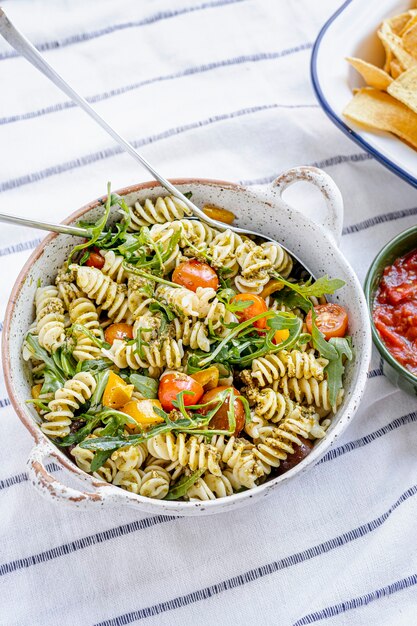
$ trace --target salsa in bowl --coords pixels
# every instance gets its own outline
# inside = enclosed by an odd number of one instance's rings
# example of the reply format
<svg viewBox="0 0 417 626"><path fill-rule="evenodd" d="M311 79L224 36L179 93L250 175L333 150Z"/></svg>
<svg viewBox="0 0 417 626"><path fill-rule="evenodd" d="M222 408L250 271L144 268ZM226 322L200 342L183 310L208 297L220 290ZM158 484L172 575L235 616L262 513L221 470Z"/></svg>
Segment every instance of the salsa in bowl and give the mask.
<svg viewBox="0 0 417 626"><path fill-rule="evenodd" d="M415 394L417 390L417 227L414 226L398 235L383 248L372 263L365 281L365 293L368 303L372 324L373 340L384 361L384 372L393 383L408 392Z"/></svg>

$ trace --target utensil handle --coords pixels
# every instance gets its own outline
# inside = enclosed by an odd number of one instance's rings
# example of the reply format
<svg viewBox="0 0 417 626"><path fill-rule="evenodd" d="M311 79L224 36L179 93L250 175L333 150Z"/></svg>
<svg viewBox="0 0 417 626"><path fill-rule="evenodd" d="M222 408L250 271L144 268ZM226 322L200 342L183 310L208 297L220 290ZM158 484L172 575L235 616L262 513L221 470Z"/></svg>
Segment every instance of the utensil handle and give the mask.
<svg viewBox="0 0 417 626"><path fill-rule="evenodd" d="M0 222L26 227L63 234L67 234L76 236L89 238L91 235L87 229L61 224L53 224L11 215L0 213Z"/></svg>
<svg viewBox="0 0 417 626"><path fill-rule="evenodd" d="M307 182L316 186L322 194L326 202L327 214L322 224L326 229L335 241L337 245L339 245L342 233L343 223L343 200L339 189L331 177L319 168L307 166L303 166L290 169L283 173L277 178L273 182L271 186L281 197L287 188L297 182Z"/></svg>
<svg viewBox="0 0 417 626"><path fill-rule="evenodd" d="M44 464L44 459L49 456L54 456L48 443L41 441L35 445L30 454L27 463L27 468L29 479L42 495L50 500L59 501L71 505L79 507L84 507L93 504L102 505L105 493L107 494L111 486L107 486L104 482L99 484L94 492L79 491L63 484L56 477L49 473Z"/></svg>
<svg viewBox="0 0 417 626"><path fill-rule="evenodd" d="M126 140L109 125L84 98L75 91L47 62L28 39L16 28L8 18L4 10L0 8L0 33L12 47L24 57L81 108L98 124L127 152L138 162L149 171L152 176L171 194L185 203L193 213L209 224L217 225L216 221L209 218L171 183L155 170L153 166Z"/></svg>

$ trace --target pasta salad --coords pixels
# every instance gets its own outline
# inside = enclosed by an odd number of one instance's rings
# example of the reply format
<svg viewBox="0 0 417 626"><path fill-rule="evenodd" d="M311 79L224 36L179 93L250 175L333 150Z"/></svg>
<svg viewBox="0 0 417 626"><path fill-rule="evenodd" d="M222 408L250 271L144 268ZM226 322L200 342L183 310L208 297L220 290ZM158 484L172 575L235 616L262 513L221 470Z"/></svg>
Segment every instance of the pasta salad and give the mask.
<svg viewBox="0 0 417 626"><path fill-rule="evenodd" d="M323 276L314 281L278 243L250 238L227 229L216 229L192 217L186 204L172 196L160 197L130 206L110 189L100 218L95 224L80 224L89 230L90 238L75 247L62 267L58 269L55 284L37 286L35 296L35 319L24 339L23 358L28 362L32 381L32 404L42 431L85 472L143 497L177 500L212 500L255 487L292 468L310 453L315 441L323 438L343 397L343 376L346 361L353 358L345 308L325 300L345 283ZM207 213L229 224L233 218L231 212L208 206ZM118 212L120 218L110 227L109 213Z"/></svg>

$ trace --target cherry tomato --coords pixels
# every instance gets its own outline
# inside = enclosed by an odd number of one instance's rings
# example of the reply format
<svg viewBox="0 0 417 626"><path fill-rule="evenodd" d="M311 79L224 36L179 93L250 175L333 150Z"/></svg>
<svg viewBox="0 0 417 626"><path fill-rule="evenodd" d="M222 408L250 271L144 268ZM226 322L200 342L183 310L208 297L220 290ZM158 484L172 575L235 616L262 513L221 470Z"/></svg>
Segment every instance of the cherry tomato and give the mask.
<svg viewBox="0 0 417 626"><path fill-rule="evenodd" d="M100 269L104 266L105 262L105 260L101 254L100 254L98 249L97 247L93 247L85 264L90 267L94 267L98 269Z"/></svg>
<svg viewBox="0 0 417 626"><path fill-rule="evenodd" d="M191 260L180 263L175 269L172 275L172 282L183 286L196 293L197 287L207 287L212 288L217 291L219 284L219 280L215 270L205 263L194 259L189 259Z"/></svg>
<svg viewBox="0 0 417 626"><path fill-rule="evenodd" d="M294 453L288 456L286 460L281 461L278 471L279 475L291 469L303 460L311 451L313 447L313 443L309 440L299 436L299 438L301 441L301 445L294 446Z"/></svg>
<svg viewBox="0 0 417 626"><path fill-rule="evenodd" d="M343 337L346 333L348 325L348 316L346 311L341 305L330 303L314 306L317 315L316 322L317 327L324 335L327 340L333 337ZM306 318L306 324L309 334L312 330L312 314L310 310Z"/></svg>
<svg viewBox="0 0 417 626"><path fill-rule="evenodd" d="M229 408L230 395L211 419L209 424L210 428L217 430L229 430L228 410ZM242 395L234 388L225 386L220 386L205 392L200 402L202 404L207 403L213 400L213 402L206 407L202 408L199 412L204 415L214 408L216 404L216 399L220 392L232 388L236 396ZM242 430L245 424L245 413L244 406L241 400L235 397L234 404L234 409L236 424L234 435L238 436Z"/></svg>
<svg viewBox="0 0 417 626"><path fill-rule="evenodd" d="M230 300L235 303L252 301L252 303L245 308L236 312L236 315L240 322L247 321L256 316L269 310L266 303L262 297L255 294L247 293L239 293ZM261 329L266 329L266 318L261 318L253 323L254 327Z"/></svg>
<svg viewBox="0 0 417 626"><path fill-rule="evenodd" d="M104 333L105 341L111 344L117 339L133 339L133 327L126 323L114 323L107 327Z"/></svg>
<svg viewBox="0 0 417 626"><path fill-rule="evenodd" d="M158 391L158 397L164 410L166 411L170 411L174 409L173 400L176 400L178 394L182 391L188 391L192 394L183 394L184 405L187 406L197 404L205 392L202 385L186 374L177 372L172 372L163 376L160 381Z"/></svg>

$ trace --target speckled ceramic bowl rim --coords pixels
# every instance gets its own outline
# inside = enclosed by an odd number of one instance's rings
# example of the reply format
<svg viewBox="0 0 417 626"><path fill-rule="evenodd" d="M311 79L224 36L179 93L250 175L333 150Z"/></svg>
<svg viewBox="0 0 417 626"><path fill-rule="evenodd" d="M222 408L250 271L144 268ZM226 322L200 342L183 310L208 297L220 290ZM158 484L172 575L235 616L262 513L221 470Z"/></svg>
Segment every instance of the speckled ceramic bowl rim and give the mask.
<svg viewBox="0 0 417 626"><path fill-rule="evenodd" d="M144 511L152 509L155 514L165 512L176 515L198 508L209 511L221 510L226 503L238 505L239 502L266 493L272 488L304 472L322 456L342 433L356 412L366 384L366 374L370 358L370 337L369 344L359 357L363 362L358 364L357 383L358 387L343 410L344 418L339 420L335 428L322 440L325 445L318 444L306 458L289 471L252 489L223 498L205 502L168 502L164 500L153 500L150 508L150 499L127 491L126 499L145 504ZM123 491L113 485L104 482L83 471L46 437L32 419L22 408L21 402L15 393L10 379L11 369L10 365L9 332L15 304L29 270L42 254L46 246L58 236L52 232L36 248L23 267L14 285L6 310L3 334L2 357L6 386L12 405L24 425L34 438L36 445L44 444L48 452L48 456L52 457L63 467L78 478L97 489L96 493L75 492L80 496L69 499L75 502L81 502L86 496L90 500L96 500L103 504L105 495L110 503L119 500L123 505L122 493L116 499L114 490ZM191 185L214 186L233 191L247 193L252 191L238 184L220 180L192 178L170 180L175 185ZM322 236L344 261L360 298L361 286L351 267L338 248L334 239L325 228L321 227ZM78 220L87 212L102 204L107 196L101 196L68 216L62 223L69 224ZM158 182L150 181L129 186L115 191L121 196L161 186ZM40 462L35 461L37 471L43 475L45 481L52 479ZM274 206L274 202L263 195L258 200L268 206ZM313 224L313 220L302 213L303 219ZM294 170L314 170L321 172L315 168L294 168Z"/></svg>
<svg viewBox="0 0 417 626"><path fill-rule="evenodd" d="M389 351L380 336L373 319L373 306L375 291L371 291L371 286L380 265L386 268L388 264L386 260L395 246L410 235L415 234L417 237L417 226L413 226L398 234L383 247L373 260L367 273L364 284L364 291L369 311L373 341L378 351L384 360L388 362L399 374L413 385L417 385L417 376L415 376L395 359ZM413 247L417 248L417 244Z"/></svg>

